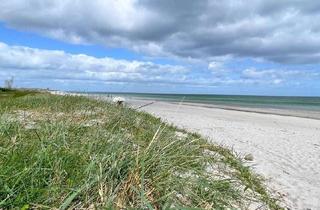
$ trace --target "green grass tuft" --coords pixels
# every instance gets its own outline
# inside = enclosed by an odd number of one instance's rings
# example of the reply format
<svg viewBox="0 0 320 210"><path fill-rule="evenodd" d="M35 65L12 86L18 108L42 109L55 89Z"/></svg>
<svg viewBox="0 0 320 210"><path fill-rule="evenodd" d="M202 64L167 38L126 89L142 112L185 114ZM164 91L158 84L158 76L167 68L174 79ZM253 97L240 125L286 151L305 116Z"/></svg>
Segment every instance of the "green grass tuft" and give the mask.
<svg viewBox="0 0 320 210"><path fill-rule="evenodd" d="M0 208L8 209L13 208L37 208L44 209L59 208L63 209L74 208L87 208L96 209L107 208L164 209L177 208L222 209L229 208L246 209L252 206L264 206L260 209L280 209L276 200L272 198L258 177L235 156L231 151L209 143L199 135L190 133L166 124L159 119L143 112L138 112L126 107L118 107L111 104L82 97L60 96L45 94L26 95L25 97L6 97L0 104Z"/></svg>

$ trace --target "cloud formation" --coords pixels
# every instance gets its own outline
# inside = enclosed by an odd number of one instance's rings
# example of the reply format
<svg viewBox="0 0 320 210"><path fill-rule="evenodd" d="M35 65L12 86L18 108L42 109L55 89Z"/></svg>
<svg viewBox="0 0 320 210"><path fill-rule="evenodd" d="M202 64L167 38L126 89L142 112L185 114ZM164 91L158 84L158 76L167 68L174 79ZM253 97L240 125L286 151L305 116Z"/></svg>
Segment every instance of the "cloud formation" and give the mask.
<svg viewBox="0 0 320 210"><path fill-rule="evenodd" d="M107 57L99 58L82 54L71 54L63 51L39 49L21 46L12 46L0 42L0 82L12 76L26 84L29 80L33 87L41 82L41 87L58 88L49 84L60 82L68 85L77 86L81 89L81 85L86 84L94 84L94 90L98 85L105 85L116 84L120 85L127 84L142 86L144 87L161 85L163 90L169 90L174 86L180 86L189 88L193 87L198 88L226 87L258 85L262 85L266 87L289 84L291 85L298 80L308 81L316 81L320 79L320 73L313 71L305 71L274 69L261 69L249 68L237 72L227 67L224 62L218 61L210 63L207 68L197 72L195 72L187 66L179 65L159 64L148 61L132 61Z"/></svg>
<svg viewBox="0 0 320 210"><path fill-rule="evenodd" d="M159 56L197 59L209 62L213 60L218 56L230 56L238 58L248 57L262 59L285 64L302 64L319 63L320 57L320 2L311 0L300 1L292 0L250 0L246 1L230 0L219 1L169 0L154 1L150 0L94 0L90 1L76 0L31 0L27 1L19 0L0 0L1 7L0 18L5 24L16 29L33 31L40 34L73 43L89 43L102 44L112 47L123 47L152 56Z"/></svg>
<svg viewBox="0 0 320 210"><path fill-rule="evenodd" d="M176 65L158 64L150 62L121 60L107 57L103 58L98 58L82 54L68 54L63 51L45 50L38 49L20 46L11 46L0 42L0 77L5 78L11 76L18 78L37 80L74 80L110 82L143 83L180 83L184 83L188 82L186 76L190 70L183 66Z"/></svg>

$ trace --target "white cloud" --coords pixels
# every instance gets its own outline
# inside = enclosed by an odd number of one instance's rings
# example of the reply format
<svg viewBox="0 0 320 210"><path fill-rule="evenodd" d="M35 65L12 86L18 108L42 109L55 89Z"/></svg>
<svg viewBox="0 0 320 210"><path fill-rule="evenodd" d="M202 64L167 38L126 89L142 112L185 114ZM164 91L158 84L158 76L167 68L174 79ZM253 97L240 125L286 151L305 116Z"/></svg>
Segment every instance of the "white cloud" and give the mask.
<svg viewBox="0 0 320 210"><path fill-rule="evenodd" d="M277 72L276 70L256 70L255 68L251 68L249 69L245 69L242 73L244 77L255 79L265 79L274 78L278 77Z"/></svg>
<svg viewBox="0 0 320 210"><path fill-rule="evenodd" d="M127 60L108 57L99 58L92 56L81 54L72 54L56 50L46 50L20 46L11 46L0 42L0 82L12 76L30 86L41 84L41 87L51 87L50 84L57 83L61 84L64 83L69 87L78 87L82 84L115 84L121 85L128 84L138 85L142 87L161 85L163 89L175 86L188 87L209 88L221 86L233 86L242 85L246 86L257 85L282 85L291 80L297 82L295 78L300 78L309 79L314 81L320 78L320 74L315 71L305 71L273 69L266 70L250 69L246 69L242 71L234 71L225 67L224 62L219 60L210 63L208 67L214 71L210 72L206 69L201 73L197 73L188 66L179 65L159 64L148 61ZM53 87L58 89L60 85Z"/></svg>
<svg viewBox="0 0 320 210"><path fill-rule="evenodd" d="M303 80L305 84L308 81L316 81L320 79L320 74L317 72L313 70L307 70L301 71L295 70L273 69L263 69L258 70L254 68L250 68L242 71L241 74L242 77L247 80L252 80L256 82L256 83L267 84L267 83L277 85L288 83L294 86L300 85Z"/></svg>
<svg viewBox="0 0 320 210"><path fill-rule="evenodd" d="M254 68L250 68L242 71L242 76L246 78L255 79L270 79L281 78L285 78L289 79L290 78L301 79L312 78L316 79L320 74L318 72L309 70L294 70L274 69L263 69L258 70Z"/></svg>
<svg viewBox="0 0 320 210"><path fill-rule="evenodd" d="M122 82L149 82L158 83L183 82L183 78L184 74L188 73L189 69L183 66L176 65L158 64L152 62L138 61L132 61L109 58L110 57L98 58L82 54L70 54L63 51L49 50L45 50L19 46L10 46L0 42L0 76L5 77L12 75L18 78L41 79L48 80L52 79L75 80Z"/></svg>
<svg viewBox="0 0 320 210"><path fill-rule="evenodd" d="M0 0L1 7L0 14L0 20L8 26L18 29L32 31L47 36L74 43L89 43L102 44L114 47L123 47L143 53L149 56L164 56L188 59L198 59L210 62L212 57L221 56L246 57L268 60L281 63L319 63L320 57L320 16L318 12L320 8L318 1L272 0L250 0L246 1L230 0L221 1L167 0L156 1L144 0L92 0L88 1L80 0L9 0Z"/></svg>
<svg viewBox="0 0 320 210"><path fill-rule="evenodd" d="M276 79L272 81L274 82L273 83L277 85L278 84L280 84L284 81L280 79Z"/></svg>

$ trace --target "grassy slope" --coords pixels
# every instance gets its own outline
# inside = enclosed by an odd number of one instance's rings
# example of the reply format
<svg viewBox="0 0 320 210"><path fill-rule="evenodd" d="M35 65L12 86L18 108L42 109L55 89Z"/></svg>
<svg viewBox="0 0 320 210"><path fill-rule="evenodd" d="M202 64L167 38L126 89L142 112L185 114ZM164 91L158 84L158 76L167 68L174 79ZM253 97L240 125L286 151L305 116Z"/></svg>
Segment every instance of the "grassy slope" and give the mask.
<svg viewBox="0 0 320 210"><path fill-rule="evenodd" d="M46 94L31 95L17 98L8 95L2 98L0 94L0 162L0 209L18 207L29 208L121 208L125 207L158 209L191 207L205 209L222 209L229 207L246 209L248 206L263 205L263 209L280 209L275 200L271 198L257 176L228 150L208 143L198 135L185 132L162 122L149 114L115 106L104 102L92 100L82 97L55 96Z"/></svg>
<svg viewBox="0 0 320 210"><path fill-rule="evenodd" d="M0 88L0 101L1 99L16 98L28 95L36 94L36 92L35 91L31 91L15 90L3 88Z"/></svg>

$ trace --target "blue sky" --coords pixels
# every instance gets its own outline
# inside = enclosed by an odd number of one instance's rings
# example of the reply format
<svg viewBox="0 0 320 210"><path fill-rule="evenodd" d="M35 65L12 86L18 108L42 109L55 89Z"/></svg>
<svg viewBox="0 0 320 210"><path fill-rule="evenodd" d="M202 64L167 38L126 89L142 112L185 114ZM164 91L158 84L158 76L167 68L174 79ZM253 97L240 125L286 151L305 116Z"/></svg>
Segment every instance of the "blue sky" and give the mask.
<svg viewBox="0 0 320 210"><path fill-rule="evenodd" d="M307 1L303 4L296 1L288 1L284 4L277 1L251 0L252 9L242 2L229 0L220 3L207 1L175 1L173 6L171 1L158 2L131 0L109 1L95 0L90 3L85 1L39 1L35 0L25 1L14 0L9 2L0 0L2 7L0 14L0 83L14 75L16 87L33 87L82 91L127 92L190 93L223 94L284 95L320 96L320 29L320 16L311 9L320 6L312 1ZM219 11L214 14L210 11Z"/></svg>

